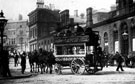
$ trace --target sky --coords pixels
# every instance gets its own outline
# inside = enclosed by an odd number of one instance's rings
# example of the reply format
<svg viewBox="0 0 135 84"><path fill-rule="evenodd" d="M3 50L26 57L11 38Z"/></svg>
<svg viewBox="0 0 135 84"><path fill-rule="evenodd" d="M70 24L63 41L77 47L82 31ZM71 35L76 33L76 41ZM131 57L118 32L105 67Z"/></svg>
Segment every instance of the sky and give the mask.
<svg viewBox="0 0 135 84"><path fill-rule="evenodd" d="M45 5L49 5L50 3L55 5L55 9L58 9L62 11L62 10L69 9L70 11L70 15L73 15L74 14L74 10L78 10L79 15L81 13L85 13L86 15L86 9L89 7L93 7L93 9L97 10L101 9L105 9L109 11L110 10L110 6L113 5L115 5L116 0L44 0ZM28 14L35 9L36 9L36 4L37 0L0 0L0 10L3 10L4 14L4 15L7 19L11 19L15 20L18 19L19 14L22 14L23 15L23 19L28 19Z"/></svg>

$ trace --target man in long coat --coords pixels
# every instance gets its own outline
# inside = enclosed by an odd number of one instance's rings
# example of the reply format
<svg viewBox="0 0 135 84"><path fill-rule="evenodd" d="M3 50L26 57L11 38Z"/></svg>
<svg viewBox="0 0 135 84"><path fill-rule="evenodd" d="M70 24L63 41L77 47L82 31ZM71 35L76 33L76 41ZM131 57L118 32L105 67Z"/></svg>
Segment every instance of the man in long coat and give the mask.
<svg viewBox="0 0 135 84"><path fill-rule="evenodd" d="M120 71L119 70L120 67L121 71L124 71L122 64L124 61L123 57L118 53L120 52L116 52L115 56L117 57L116 62L117 60L117 67L116 71Z"/></svg>

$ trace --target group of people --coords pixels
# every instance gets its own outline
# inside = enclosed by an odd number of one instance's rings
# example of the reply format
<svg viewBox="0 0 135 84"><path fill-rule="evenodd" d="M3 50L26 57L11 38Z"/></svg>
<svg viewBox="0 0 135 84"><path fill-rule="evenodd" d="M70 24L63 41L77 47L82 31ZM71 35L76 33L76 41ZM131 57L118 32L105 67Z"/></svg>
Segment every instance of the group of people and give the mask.
<svg viewBox="0 0 135 84"><path fill-rule="evenodd" d="M13 54L14 60L14 66L17 67L19 63L19 56L21 59L21 63L22 71L21 71L23 75L26 68L26 56L27 56L26 52L23 51L21 54L19 52L15 51Z"/></svg>
<svg viewBox="0 0 135 84"><path fill-rule="evenodd" d="M113 63L115 59L117 66L116 71L120 71L118 70L124 71L123 66L123 65L125 61L125 59L122 55L122 53L121 55L118 51L114 54L105 54L105 59L106 57L105 61L106 63L106 67L108 67L108 63L112 63L113 65L112 61Z"/></svg>
<svg viewBox="0 0 135 84"><path fill-rule="evenodd" d="M0 59L0 75L4 77L11 77L12 76L11 72L9 68L9 60L10 62L9 58L10 60L10 55L8 49L4 49L3 52L0 52L2 55ZM16 52L13 54L14 58L14 65L15 67L18 66L18 59L20 56L21 60L21 64L22 70L21 71L23 75L26 67L26 53L24 52L21 54L17 54Z"/></svg>
<svg viewBox="0 0 135 84"><path fill-rule="evenodd" d="M19 56L21 59L21 68L22 70L21 69L22 74L24 74L26 67L26 57L27 55L25 51L24 50L21 54L16 51L13 53L14 57L14 66L17 67L19 62Z"/></svg>
<svg viewBox="0 0 135 84"><path fill-rule="evenodd" d="M100 47L97 48L98 57L100 61L99 61L101 65L101 68L102 66L106 66L107 67L108 66L109 55L106 54L102 51L102 48ZM115 59L117 63L117 68L116 68L116 71L119 71L119 69L121 69L121 71L124 71L124 69L123 69L123 64L125 60L124 57L122 56L122 54L119 53L119 52L116 52L115 55L112 56L117 58ZM104 62L103 64L102 62ZM105 60L103 61L103 60Z"/></svg>

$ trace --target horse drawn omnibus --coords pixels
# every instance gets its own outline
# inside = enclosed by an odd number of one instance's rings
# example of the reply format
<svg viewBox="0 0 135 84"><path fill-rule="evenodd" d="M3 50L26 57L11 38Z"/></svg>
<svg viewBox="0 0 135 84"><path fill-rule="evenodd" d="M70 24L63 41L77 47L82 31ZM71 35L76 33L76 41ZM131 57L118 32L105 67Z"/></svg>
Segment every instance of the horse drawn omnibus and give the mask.
<svg viewBox="0 0 135 84"><path fill-rule="evenodd" d="M56 73L59 74L60 74L63 68L69 66L74 74L83 74L85 71L91 74L93 74L98 71L101 70L102 70L103 66L102 65L100 52L98 52L102 49L99 46L100 39L99 38L99 33L97 31L93 31L90 29L87 30L90 31L81 35L56 35L54 38L54 47L53 47L55 59L56 59L55 70Z"/></svg>

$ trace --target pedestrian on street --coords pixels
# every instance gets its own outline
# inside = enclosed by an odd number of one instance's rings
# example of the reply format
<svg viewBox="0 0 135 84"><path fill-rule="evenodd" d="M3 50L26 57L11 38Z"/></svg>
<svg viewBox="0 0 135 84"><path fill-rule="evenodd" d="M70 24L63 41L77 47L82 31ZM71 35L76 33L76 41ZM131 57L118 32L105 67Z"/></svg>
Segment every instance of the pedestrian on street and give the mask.
<svg viewBox="0 0 135 84"><path fill-rule="evenodd" d="M16 51L14 54L14 65L15 67L18 66L18 59L19 57Z"/></svg>
<svg viewBox="0 0 135 84"><path fill-rule="evenodd" d="M103 68L103 52L101 47L99 47L97 48L97 52L98 56L97 59L100 64L100 67Z"/></svg>
<svg viewBox="0 0 135 84"><path fill-rule="evenodd" d="M124 59L121 55L121 54L118 53L120 52L116 52L115 56L117 57L117 61L116 59L117 63L117 67L116 71L120 71L119 70L120 67L121 71L125 71L124 70L122 65L124 61Z"/></svg>
<svg viewBox="0 0 135 84"><path fill-rule="evenodd" d="M22 72L21 70L22 74L24 74L26 67L26 53L24 51L21 56L21 62Z"/></svg>

